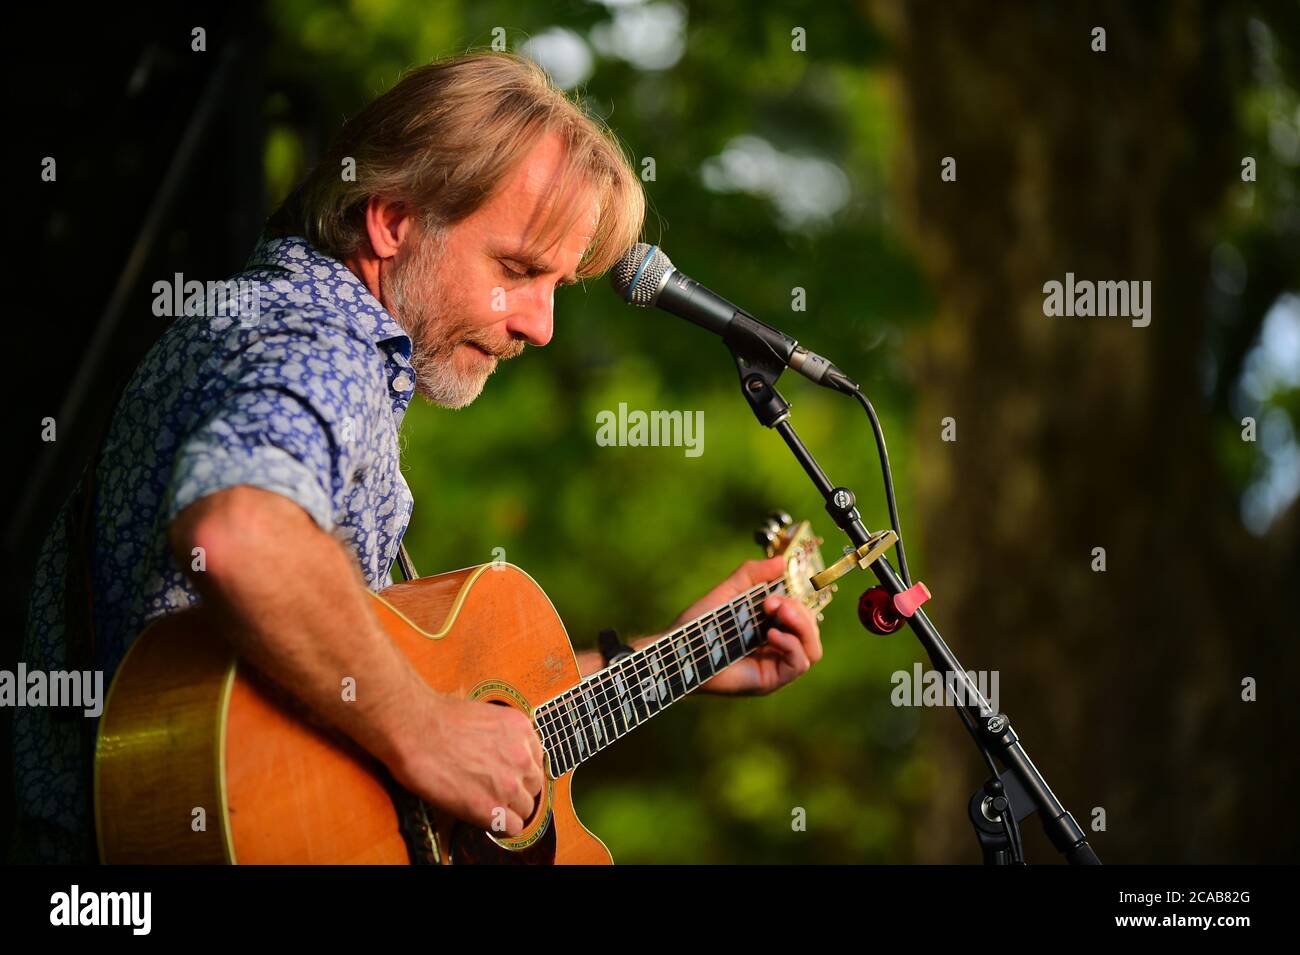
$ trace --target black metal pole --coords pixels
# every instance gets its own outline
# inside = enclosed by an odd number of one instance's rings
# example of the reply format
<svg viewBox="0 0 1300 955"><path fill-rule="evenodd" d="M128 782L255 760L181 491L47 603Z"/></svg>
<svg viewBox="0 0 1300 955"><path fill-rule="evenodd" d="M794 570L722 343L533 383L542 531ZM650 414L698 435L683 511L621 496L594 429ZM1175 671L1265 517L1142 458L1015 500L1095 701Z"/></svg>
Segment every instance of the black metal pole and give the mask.
<svg viewBox="0 0 1300 955"><path fill-rule="evenodd" d="M1071 864L1100 864L1084 833L1070 813L1060 803L1024 749L1005 714L995 713L922 609L917 609L906 620L937 670L943 673L945 682L960 681L965 692L956 704L966 711L985 746L997 756L1030 799L1051 842ZM846 487L834 485L796 433L789 420L789 405L775 388L775 382L785 368L761 357L732 350L740 375L742 391L760 423L777 431L826 501L826 510L857 548L871 537L855 507L856 496ZM907 588L884 555L869 565L884 588L895 596Z"/></svg>

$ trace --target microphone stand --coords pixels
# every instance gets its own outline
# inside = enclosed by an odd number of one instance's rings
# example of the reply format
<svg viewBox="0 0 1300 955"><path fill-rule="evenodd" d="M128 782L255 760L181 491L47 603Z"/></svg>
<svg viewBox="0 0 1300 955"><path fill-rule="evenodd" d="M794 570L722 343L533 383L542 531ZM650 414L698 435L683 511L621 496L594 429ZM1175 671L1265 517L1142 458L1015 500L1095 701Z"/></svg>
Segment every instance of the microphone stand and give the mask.
<svg viewBox="0 0 1300 955"><path fill-rule="evenodd" d="M970 716L963 720L979 744L996 755L1006 769L986 782L971 798L967 809L987 864L1012 864L1018 852L1007 836L1012 829L1001 816L1008 811L1017 822L1037 811L1048 838L1069 864L1101 864L1080 826L1058 800L1025 751L1005 714L995 713L922 609L918 607L906 620L948 686L960 681L965 692L954 702ZM847 487L833 485L796 433L789 420L789 405L774 386L787 365L770 351L734 336L723 338L737 365L743 394L760 424L778 432L825 500L827 512L858 549L864 547L872 536L862 524L854 493ZM869 565L891 598L907 589L883 553Z"/></svg>

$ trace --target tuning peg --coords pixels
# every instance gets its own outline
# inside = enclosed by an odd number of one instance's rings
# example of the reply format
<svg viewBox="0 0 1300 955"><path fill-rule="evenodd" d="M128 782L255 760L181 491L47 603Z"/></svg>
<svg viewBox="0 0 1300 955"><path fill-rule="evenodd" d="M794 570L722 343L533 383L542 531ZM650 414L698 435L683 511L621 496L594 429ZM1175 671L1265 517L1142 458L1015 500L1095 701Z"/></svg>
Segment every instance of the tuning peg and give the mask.
<svg viewBox="0 0 1300 955"><path fill-rule="evenodd" d="M782 529L790 527L793 523L793 517L788 513L781 510L774 510L768 514L769 520L774 522Z"/></svg>
<svg viewBox="0 0 1300 955"><path fill-rule="evenodd" d="M757 544L766 551L770 547L773 545L777 537L777 530L769 523L760 526L754 533L754 538Z"/></svg>

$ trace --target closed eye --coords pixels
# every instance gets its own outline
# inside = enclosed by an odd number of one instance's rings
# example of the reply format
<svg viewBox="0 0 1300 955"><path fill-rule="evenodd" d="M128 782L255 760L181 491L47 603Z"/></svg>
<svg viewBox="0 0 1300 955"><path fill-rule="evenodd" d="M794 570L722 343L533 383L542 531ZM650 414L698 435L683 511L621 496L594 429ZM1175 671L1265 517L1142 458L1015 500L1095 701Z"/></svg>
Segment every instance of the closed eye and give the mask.
<svg viewBox="0 0 1300 955"><path fill-rule="evenodd" d="M501 266L503 275L513 280L530 279L545 274L546 270L542 268L532 267L522 270L510 266L506 260L498 260ZM557 285L562 287L578 284L576 279L571 280L566 278L559 281Z"/></svg>

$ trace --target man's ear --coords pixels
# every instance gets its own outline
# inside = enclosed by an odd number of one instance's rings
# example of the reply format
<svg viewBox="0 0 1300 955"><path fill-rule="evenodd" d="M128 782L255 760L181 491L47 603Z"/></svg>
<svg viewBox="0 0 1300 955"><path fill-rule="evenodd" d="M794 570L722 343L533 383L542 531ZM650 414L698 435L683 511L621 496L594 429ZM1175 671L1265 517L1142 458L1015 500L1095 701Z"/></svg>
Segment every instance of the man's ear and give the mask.
<svg viewBox="0 0 1300 955"><path fill-rule="evenodd" d="M402 202L372 195L366 205L365 222L370 245L376 257L382 260L393 257L406 239L413 224L413 218L408 207Z"/></svg>

